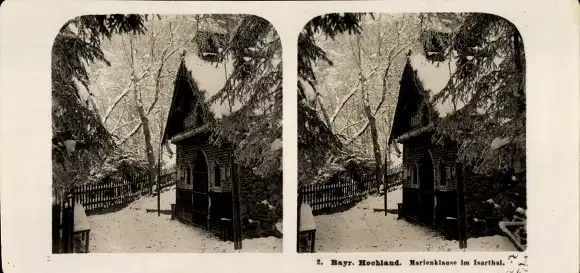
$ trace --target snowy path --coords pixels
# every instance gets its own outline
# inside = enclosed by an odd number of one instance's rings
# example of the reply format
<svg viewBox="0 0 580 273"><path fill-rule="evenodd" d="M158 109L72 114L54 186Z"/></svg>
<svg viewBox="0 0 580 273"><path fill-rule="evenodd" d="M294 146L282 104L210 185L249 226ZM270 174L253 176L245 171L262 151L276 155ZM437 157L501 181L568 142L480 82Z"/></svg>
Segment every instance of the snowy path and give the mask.
<svg viewBox="0 0 580 273"><path fill-rule="evenodd" d="M386 217L383 210L375 213L374 209L383 209L383 196L371 196L345 212L316 216L317 231L316 236L316 252L350 252L417 251L459 251L458 242L445 240L438 234L424 227L411 224L403 220L397 220L397 215L389 213ZM518 251L507 238L499 236L468 239L468 251ZM400 188L388 194L388 209L396 211L397 203L401 202L402 193Z"/></svg>
<svg viewBox="0 0 580 273"><path fill-rule="evenodd" d="M157 210L157 197L143 197L118 211L100 215L89 216L89 221L91 225L90 242L90 252L111 253L133 253L156 252L174 253L195 252L236 252L233 248L233 243L221 241L203 230L181 223L176 220L170 220L170 215L162 214L158 217L156 212L147 212L147 210ZM242 242L243 247L241 252L282 252L282 239L270 237L268 238L249 239ZM161 210L170 210L170 205L175 199L175 187L171 187L168 191L161 193Z"/></svg>

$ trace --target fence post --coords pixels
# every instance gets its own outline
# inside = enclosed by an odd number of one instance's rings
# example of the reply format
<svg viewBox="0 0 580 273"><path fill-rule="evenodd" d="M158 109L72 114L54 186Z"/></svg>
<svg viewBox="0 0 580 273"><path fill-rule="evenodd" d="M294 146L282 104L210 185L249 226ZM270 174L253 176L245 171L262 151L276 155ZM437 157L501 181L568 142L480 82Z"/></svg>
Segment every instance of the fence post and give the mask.
<svg viewBox="0 0 580 273"><path fill-rule="evenodd" d="M460 249L467 248L466 227L465 203L464 196L464 175L463 168L462 164L458 163L456 165L456 184L458 215L458 229L459 245Z"/></svg>
<svg viewBox="0 0 580 273"><path fill-rule="evenodd" d="M304 188L302 187L298 187L298 191L297 208L297 234L300 234L300 229L301 213L301 207L303 200L303 194L302 192ZM296 248L297 246L297 251L299 254L300 250L300 239L298 236L296 242L297 243Z"/></svg>
<svg viewBox="0 0 580 273"><path fill-rule="evenodd" d="M387 166L386 165L385 171L384 184L384 188L383 192L384 196L384 202L383 200L384 206L384 213L386 217L388 213L388 211L387 213L388 205L388 197L389 185L389 181L387 178L388 173L389 175L389 170ZM379 193L380 195L380 190Z"/></svg>
<svg viewBox="0 0 580 273"><path fill-rule="evenodd" d="M63 213L62 237L63 243L63 253L72 253L73 250L72 245L73 241L72 234L74 222L74 209L72 199L70 192L66 192L65 197Z"/></svg>
<svg viewBox="0 0 580 273"><path fill-rule="evenodd" d="M231 170L232 188L232 204L233 228L234 248L235 250L242 249L242 242L240 209L239 199L240 199L239 192L240 194L240 182L238 172L238 167L234 160L233 153L230 157Z"/></svg>
<svg viewBox="0 0 580 273"><path fill-rule="evenodd" d="M61 216L61 212L60 207L61 203L56 198L53 200L52 209L52 250L53 254L60 253L61 237L60 238Z"/></svg>

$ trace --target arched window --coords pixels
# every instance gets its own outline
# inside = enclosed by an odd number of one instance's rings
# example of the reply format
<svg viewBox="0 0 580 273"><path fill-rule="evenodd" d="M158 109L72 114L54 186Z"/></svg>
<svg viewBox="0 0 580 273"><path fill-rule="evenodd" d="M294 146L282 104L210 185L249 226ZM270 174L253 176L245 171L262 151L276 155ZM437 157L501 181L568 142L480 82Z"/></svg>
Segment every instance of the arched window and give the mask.
<svg viewBox="0 0 580 273"><path fill-rule="evenodd" d="M220 165L216 162L215 161L214 168L214 185L218 187L221 186L221 170Z"/></svg>
<svg viewBox="0 0 580 273"><path fill-rule="evenodd" d="M446 186L447 184L447 173L446 166L445 166L443 161L441 159L439 162L439 182L441 186Z"/></svg>
<svg viewBox="0 0 580 273"><path fill-rule="evenodd" d="M427 106L423 106L421 113L421 125L423 125L424 126L429 124L429 108Z"/></svg>
<svg viewBox="0 0 580 273"><path fill-rule="evenodd" d="M182 166L181 165L178 169L178 172L177 177L179 181L180 182L184 182L185 180L185 168Z"/></svg>
<svg viewBox="0 0 580 273"><path fill-rule="evenodd" d="M191 185L192 183L193 177L192 175L193 171L193 167L190 165L188 165L187 170L187 174L186 179L187 185Z"/></svg>
<svg viewBox="0 0 580 273"><path fill-rule="evenodd" d="M417 185L419 184L419 168L418 164L415 163L414 166L412 174L413 176L413 183Z"/></svg>
<svg viewBox="0 0 580 273"><path fill-rule="evenodd" d="M194 125L198 126L202 125L203 121L203 117L201 112L198 112L196 115L196 124Z"/></svg>

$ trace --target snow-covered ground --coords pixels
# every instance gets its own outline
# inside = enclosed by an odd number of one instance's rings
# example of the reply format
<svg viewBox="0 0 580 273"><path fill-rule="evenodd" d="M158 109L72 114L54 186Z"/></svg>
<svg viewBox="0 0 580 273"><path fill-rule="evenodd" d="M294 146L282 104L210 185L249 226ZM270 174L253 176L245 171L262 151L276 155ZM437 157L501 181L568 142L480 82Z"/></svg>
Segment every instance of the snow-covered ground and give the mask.
<svg viewBox="0 0 580 273"><path fill-rule="evenodd" d="M88 217L91 226L90 241L90 252L111 253L133 253L156 252L174 253L195 252L235 252L232 242L225 242L220 240L204 230L187 225L175 220L170 220L170 215L162 214L158 217L156 211L152 212L146 210L157 210L157 197L143 197L118 211L100 215L93 215ZM243 240L241 252L282 252L282 239L272 237ZM160 194L161 210L170 210L170 205L175 199L175 186Z"/></svg>
<svg viewBox="0 0 580 273"><path fill-rule="evenodd" d="M395 251L409 252L420 251L518 251L507 238L500 236L485 237L468 239L466 250L460 250L457 241L449 241L427 228L412 224L402 220L397 220L397 213L385 216L383 211L376 211L373 209L383 209L383 196L371 196L345 212L316 216L316 252L372 252ZM401 188L388 193L388 210L397 211L397 203L401 202L402 196Z"/></svg>

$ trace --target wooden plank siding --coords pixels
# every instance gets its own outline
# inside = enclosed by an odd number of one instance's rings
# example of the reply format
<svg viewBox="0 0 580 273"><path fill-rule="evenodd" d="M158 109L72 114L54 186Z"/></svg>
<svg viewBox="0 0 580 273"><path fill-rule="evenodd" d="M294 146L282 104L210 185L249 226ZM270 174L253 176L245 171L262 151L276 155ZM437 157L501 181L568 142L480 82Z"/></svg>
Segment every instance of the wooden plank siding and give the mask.
<svg viewBox="0 0 580 273"><path fill-rule="evenodd" d="M231 145L225 144L219 146L204 142L201 136L196 136L177 143L176 144L176 167L178 170L189 167L195 159L195 157L198 151L203 151L207 160L209 185L211 191L216 192L231 193L232 189L231 162ZM229 171L229 175L222 176L222 181L220 186L216 186L214 181L215 173L215 168L214 167L216 163L222 168L226 168L224 175ZM191 189L193 184L188 183L183 179L178 178L177 185L178 188Z"/></svg>
<svg viewBox="0 0 580 273"><path fill-rule="evenodd" d="M425 193L420 191L422 181L414 181L418 178L412 176L420 166L420 160L426 153L432 160L434 178L433 176L434 189L431 195L434 197L433 210L433 227L439 229L443 228L444 222L447 217L457 218L457 183L456 174L457 144L448 142L443 144L434 143L431 141L432 133L428 133L405 141L403 145L403 165L405 169L405 174L403 192L403 203L405 207L406 213L410 220L417 222L422 222L419 218L423 209L421 207L421 198L430 198ZM431 223L424 223L431 226Z"/></svg>
<svg viewBox="0 0 580 273"><path fill-rule="evenodd" d="M433 160L435 187L436 191L454 191L456 187L456 181L453 175L455 171L455 166L457 158L457 146L453 144L441 145L433 143L431 144L423 144L426 143L432 143L425 138L431 138L431 134L430 134L412 139L404 143L403 148L403 166L408 170L404 173L408 174L404 186L410 188L418 188L419 184L413 182L410 178L410 170L418 164L421 157L424 153L430 153ZM448 178L442 183L441 178L442 170L444 170L446 175Z"/></svg>

